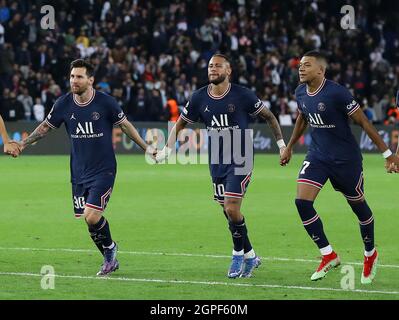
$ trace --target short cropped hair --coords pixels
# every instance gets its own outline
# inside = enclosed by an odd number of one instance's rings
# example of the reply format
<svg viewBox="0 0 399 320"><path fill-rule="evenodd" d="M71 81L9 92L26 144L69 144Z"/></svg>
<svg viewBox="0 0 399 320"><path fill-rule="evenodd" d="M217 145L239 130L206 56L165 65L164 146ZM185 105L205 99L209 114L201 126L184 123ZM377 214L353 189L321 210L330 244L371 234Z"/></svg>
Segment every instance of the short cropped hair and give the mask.
<svg viewBox="0 0 399 320"><path fill-rule="evenodd" d="M320 62L326 67L327 67L327 57L325 53L315 50L311 50L313 51L309 51L304 54L303 57L313 57L317 59Z"/></svg>
<svg viewBox="0 0 399 320"><path fill-rule="evenodd" d="M73 61L72 62L70 65L70 70L71 72L73 68L86 68L86 73L88 77L90 77L94 76L94 66L87 61L83 59L77 59Z"/></svg>

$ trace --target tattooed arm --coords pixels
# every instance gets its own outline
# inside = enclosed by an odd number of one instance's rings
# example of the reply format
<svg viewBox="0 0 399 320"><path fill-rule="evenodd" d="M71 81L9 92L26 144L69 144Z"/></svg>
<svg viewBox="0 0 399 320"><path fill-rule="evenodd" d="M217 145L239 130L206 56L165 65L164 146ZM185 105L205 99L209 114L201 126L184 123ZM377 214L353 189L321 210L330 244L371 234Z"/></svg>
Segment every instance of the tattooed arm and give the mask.
<svg viewBox="0 0 399 320"><path fill-rule="evenodd" d="M266 107L264 107L258 114L259 117L266 121L271 129L276 140L276 141L283 140L283 137L280 126L276 118L272 112Z"/></svg>
<svg viewBox="0 0 399 320"><path fill-rule="evenodd" d="M30 135L21 142L20 143L21 151L26 148L26 146L30 145L35 142L45 137L52 128L45 122L47 121L43 121Z"/></svg>

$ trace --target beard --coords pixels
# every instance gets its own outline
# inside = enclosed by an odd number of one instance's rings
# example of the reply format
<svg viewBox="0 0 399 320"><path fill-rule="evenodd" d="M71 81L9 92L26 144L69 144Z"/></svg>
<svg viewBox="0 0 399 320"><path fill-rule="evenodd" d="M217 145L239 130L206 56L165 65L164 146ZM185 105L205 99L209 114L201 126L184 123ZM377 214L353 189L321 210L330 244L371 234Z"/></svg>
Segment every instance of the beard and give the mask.
<svg viewBox="0 0 399 320"><path fill-rule="evenodd" d="M71 91L75 94L79 96L83 94L87 89L87 86L79 86L78 88L74 89L72 87Z"/></svg>
<svg viewBox="0 0 399 320"><path fill-rule="evenodd" d="M226 79L227 75L220 75L220 76L212 80L211 80L209 76L208 75L209 82L215 85L217 85L221 83Z"/></svg>

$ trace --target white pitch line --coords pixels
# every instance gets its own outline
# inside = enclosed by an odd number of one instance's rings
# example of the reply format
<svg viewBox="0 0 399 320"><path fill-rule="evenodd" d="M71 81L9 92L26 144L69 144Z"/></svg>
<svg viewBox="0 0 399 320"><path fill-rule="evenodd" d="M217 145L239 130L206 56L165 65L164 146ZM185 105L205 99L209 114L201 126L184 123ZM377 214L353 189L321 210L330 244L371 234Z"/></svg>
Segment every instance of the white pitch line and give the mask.
<svg viewBox="0 0 399 320"><path fill-rule="evenodd" d="M97 277L91 276L69 275L59 275L55 274L54 277L57 278L78 279L89 280L99 280L139 282L165 283L166 284L191 284L193 285L222 286L241 287L258 288L297 289L302 290L323 291L348 292L372 294L376 294L399 295L399 291L390 291L368 290L363 290L359 289L349 290L334 288L316 287L294 286L290 286L266 284L230 283L232 282L203 281L177 280L155 279L136 278L116 277ZM41 277L43 277L43 274L31 273L3 272L0 272L0 275L11 276ZM46 276L49 277L48 273Z"/></svg>
<svg viewBox="0 0 399 320"><path fill-rule="evenodd" d="M199 257L210 258L231 258L231 256L219 255L201 254L179 253L156 252L134 251L118 251L119 254L145 255L152 255L175 256ZM59 248L38 248L6 247L0 247L0 250L5 250L28 251L46 251L55 252L59 251L68 252L83 252L90 253L97 252L96 250L88 249L81 249ZM292 261L297 262L316 263L320 263L320 260L305 259L295 258L271 257L261 257L261 259L272 261L286 261L288 262ZM395 268L399 269L399 265L382 264L378 264L378 267L389 268ZM357 262L345 262L345 264L350 265L356 265L363 266L363 263Z"/></svg>

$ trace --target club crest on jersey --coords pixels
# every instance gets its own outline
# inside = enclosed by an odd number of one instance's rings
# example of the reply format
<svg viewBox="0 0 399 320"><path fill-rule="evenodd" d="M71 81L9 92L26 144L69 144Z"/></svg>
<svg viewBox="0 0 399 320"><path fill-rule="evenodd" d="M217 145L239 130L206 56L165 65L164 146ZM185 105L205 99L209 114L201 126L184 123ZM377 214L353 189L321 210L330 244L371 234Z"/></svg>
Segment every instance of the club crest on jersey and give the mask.
<svg viewBox="0 0 399 320"><path fill-rule="evenodd" d="M100 119L100 114L97 112L93 112L92 115L92 120L96 121L96 120Z"/></svg>
<svg viewBox="0 0 399 320"><path fill-rule="evenodd" d="M317 107L318 110L322 112L323 111L325 111L326 107L324 103L322 102L320 102Z"/></svg>
<svg viewBox="0 0 399 320"><path fill-rule="evenodd" d="M235 110L235 106L233 104L229 104L227 110L228 108L228 112L233 113Z"/></svg>

